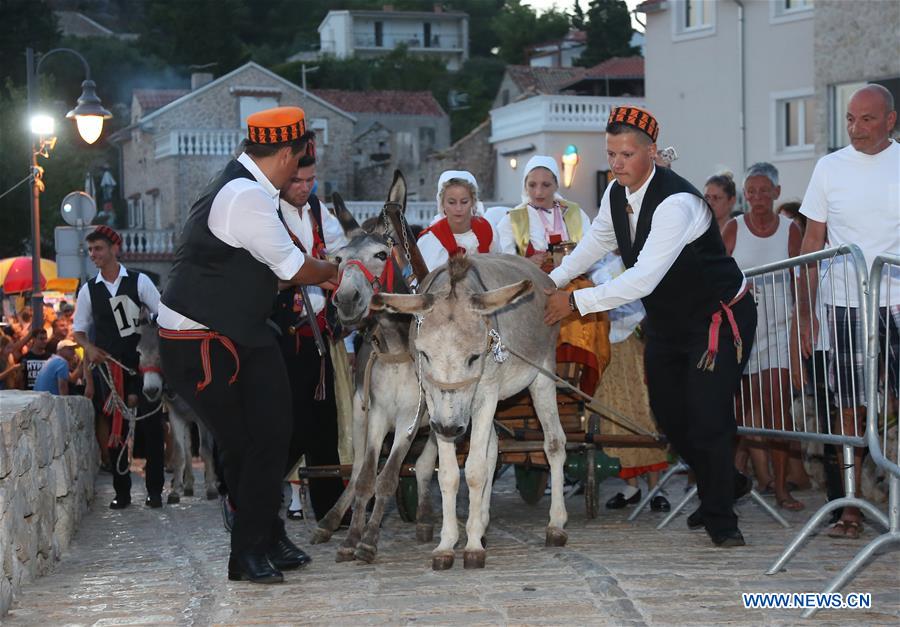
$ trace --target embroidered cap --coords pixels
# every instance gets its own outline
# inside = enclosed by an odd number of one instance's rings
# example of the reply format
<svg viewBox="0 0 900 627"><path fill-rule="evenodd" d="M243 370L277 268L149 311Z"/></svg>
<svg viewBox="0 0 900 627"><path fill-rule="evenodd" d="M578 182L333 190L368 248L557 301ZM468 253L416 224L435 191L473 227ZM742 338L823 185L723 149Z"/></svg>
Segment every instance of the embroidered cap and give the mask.
<svg viewBox="0 0 900 627"><path fill-rule="evenodd" d="M274 144L290 142L301 138L306 133L305 112L299 107L289 106L268 109L252 114L247 118L248 130L248 140L253 143L262 144Z"/></svg>
<svg viewBox="0 0 900 627"><path fill-rule="evenodd" d="M105 238L112 244L117 245L121 245L122 242L122 238L118 232L111 227L106 225L101 225L96 227L93 232Z"/></svg>
<svg viewBox="0 0 900 627"><path fill-rule="evenodd" d="M654 116L648 111L639 107L626 105L613 108L610 114L607 125L607 131L612 124L624 124L635 128L643 132L650 137L653 142L656 142L659 131L658 123Z"/></svg>

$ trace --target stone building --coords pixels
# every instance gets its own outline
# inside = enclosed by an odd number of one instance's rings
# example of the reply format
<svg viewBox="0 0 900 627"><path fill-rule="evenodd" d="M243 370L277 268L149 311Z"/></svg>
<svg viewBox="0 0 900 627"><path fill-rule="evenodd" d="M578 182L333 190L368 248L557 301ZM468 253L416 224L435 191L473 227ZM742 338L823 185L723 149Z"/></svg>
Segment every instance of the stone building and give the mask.
<svg viewBox="0 0 900 627"><path fill-rule="evenodd" d="M164 282L171 263L175 242L192 204L210 180L230 159L245 133L247 116L257 111L276 106L296 105L305 110L309 127L316 131L321 195L329 195L333 189L352 189L353 169L348 150L353 138L356 117L258 65L251 62L215 80L209 75L193 75L191 90L134 90L131 124L110 138L120 148L123 195L128 205L128 229L124 229L124 262L159 274Z"/></svg>
<svg viewBox="0 0 900 627"><path fill-rule="evenodd" d="M490 118L486 120L445 150L433 153L427 158L418 180L409 181L410 189L415 190L418 198L424 201L433 201L436 193L436 187L440 174L446 170L466 170L472 173L478 182L480 200L491 201L495 198L495 151L489 140L491 129Z"/></svg>

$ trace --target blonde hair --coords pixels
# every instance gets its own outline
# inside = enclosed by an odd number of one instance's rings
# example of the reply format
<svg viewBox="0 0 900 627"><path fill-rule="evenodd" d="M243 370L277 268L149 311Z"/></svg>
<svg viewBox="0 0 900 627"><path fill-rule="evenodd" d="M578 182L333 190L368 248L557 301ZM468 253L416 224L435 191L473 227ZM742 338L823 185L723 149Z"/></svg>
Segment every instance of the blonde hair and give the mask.
<svg viewBox="0 0 900 627"><path fill-rule="evenodd" d="M451 186L460 186L466 188L470 193L472 200L472 205L473 211L478 202L478 197L477 188L469 181L459 178L451 178L443 183L439 192L439 197L442 210L443 207L444 195L446 189Z"/></svg>

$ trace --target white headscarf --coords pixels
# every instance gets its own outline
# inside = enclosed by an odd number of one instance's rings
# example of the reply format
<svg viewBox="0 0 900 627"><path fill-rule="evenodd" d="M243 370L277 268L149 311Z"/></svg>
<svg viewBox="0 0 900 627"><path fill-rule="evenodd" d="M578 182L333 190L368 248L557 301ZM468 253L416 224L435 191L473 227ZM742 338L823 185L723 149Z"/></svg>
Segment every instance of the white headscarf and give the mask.
<svg viewBox="0 0 900 627"><path fill-rule="evenodd" d="M559 186L561 178L557 162L554 158L544 155L534 155L527 163L524 170L522 182L522 200L526 203L530 201L526 188L526 182L529 173L536 168L541 167L545 168L551 172L554 176L558 187ZM563 198L558 191L554 193L554 198L561 200Z"/></svg>
<svg viewBox="0 0 900 627"><path fill-rule="evenodd" d="M433 222L443 218L444 214L441 203L441 194L451 179L456 179L463 180L471 184L475 190L475 194L474 215L483 215L484 211L484 207L478 197L478 193L479 187L474 175L467 171L453 170L448 170L441 173L438 183L436 196L437 208L437 216Z"/></svg>

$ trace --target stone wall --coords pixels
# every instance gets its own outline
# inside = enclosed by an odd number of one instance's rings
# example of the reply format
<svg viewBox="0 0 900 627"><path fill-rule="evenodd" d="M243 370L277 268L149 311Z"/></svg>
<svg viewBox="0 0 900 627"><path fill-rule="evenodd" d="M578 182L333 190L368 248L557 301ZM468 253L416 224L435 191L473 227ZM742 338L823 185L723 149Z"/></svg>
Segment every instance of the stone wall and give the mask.
<svg viewBox="0 0 900 627"><path fill-rule="evenodd" d="M95 477L99 463L99 450L95 440L92 404L87 398L18 391L1 391L0 396L0 617L5 615L22 584L46 573L67 547L93 496Z"/></svg>
<svg viewBox="0 0 900 627"><path fill-rule="evenodd" d="M420 200L429 201L435 198L437 191L437 182L442 172L450 169L467 170L474 175L479 185L479 196L482 201L495 199L495 179L496 157L495 151L489 140L491 132L490 118L481 124L444 151L429 155L422 169L422 176L417 180L409 180L410 188L416 191Z"/></svg>

